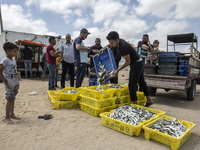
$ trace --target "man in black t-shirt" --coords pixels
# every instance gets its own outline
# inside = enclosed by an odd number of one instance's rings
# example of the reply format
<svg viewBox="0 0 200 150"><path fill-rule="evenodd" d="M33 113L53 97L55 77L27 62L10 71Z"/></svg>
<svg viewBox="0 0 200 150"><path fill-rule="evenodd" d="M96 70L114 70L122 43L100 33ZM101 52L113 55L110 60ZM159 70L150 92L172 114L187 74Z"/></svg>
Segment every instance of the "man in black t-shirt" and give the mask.
<svg viewBox="0 0 200 150"><path fill-rule="evenodd" d="M144 70L144 66L142 60L138 55L135 50L129 43L122 39L119 39L119 36L117 32L113 31L112 31L108 34L107 39L111 47L117 47L121 54L124 58L125 59L125 63L119 68L116 70L114 76L111 78L114 78L118 76L118 72L123 69L129 65L130 65L129 80L129 88L131 100L132 100L134 104L137 104L137 93L136 95L137 88L137 84L139 84L142 89L143 89L144 93L147 98L147 102L145 106L148 107L153 104L152 100L150 99L149 92L148 88L144 79L143 70Z"/></svg>
<svg viewBox="0 0 200 150"><path fill-rule="evenodd" d="M101 42L100 38L96 38L95 41L95 45L91 47L92 51L91 49L90 53L88 53L88 57L90 58L90 68L91 70L94 66L93 57L94 56L98 53L99 53L100 49L102 49Z"/></svg>

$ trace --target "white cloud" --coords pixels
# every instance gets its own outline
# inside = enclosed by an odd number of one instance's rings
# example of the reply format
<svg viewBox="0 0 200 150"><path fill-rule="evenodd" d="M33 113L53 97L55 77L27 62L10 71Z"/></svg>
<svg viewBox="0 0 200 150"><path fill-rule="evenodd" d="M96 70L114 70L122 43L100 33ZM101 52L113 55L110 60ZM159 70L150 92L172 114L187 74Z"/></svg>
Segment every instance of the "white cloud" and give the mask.
<svg viewBox="0 0 200 150"><path fill-rule="evenodd" d="M169 20L166 20L159 22L155 24L155 30L152 31L147 34L149 34L151 43L156 39L160 41L160 49L166 51L167 49L166 45L167 39L167 35L181 34L185 33L190 26L189 22L185 21Z"/></svg>
<svg viewBox="0 0 200 150"><path fill-rule="evenodd" d="M55 35L57 34L53 32L49 32L45 21L41 19L37 19L37 20L32 19L32 15L29 13L26 14L23 9L20 5L11 5L3 4L2 7L2 15L4 27L6 30L10 30L22 32L28 32L40 34L46 34Z"/></svg>
<svg viewBox="0 0 200 150"><path fill-rule="evenodd" d="M83 13L82 9L75 9L74 12L74 14L78 16L78 17L82 17Z"/></svg>
<svg viewBox="0 0 200 150"><path fill-rule="evenodd" d="M186 0L178 0L177 2L177 6L175 11L176 13L176 18L182 19L189 18L195 18L200 17L200 11L199 7L200 5L200 1L198 0L194 0L190 1Z"/></svg>
<svg viewBox="0 0 200 150"><path fill-rule="evenodd" d="M88 19L86 18L78 18L74 23L74 27L76 28L85 27L88 23Z"/></svg>
<svg viewBox="0 0 200 150"><path fill-rule="evenodd" d="M174 5L176 1L170 1L169 3L169 0L147 0L149 1L145 0L137 0L139 4L139 6L134 6L134 8L133 8L136 12L139 15L143 16L149 14L156 16L160 18L170 18L174 16L174 12L169 10L171 10L171 9Z"/></svg>

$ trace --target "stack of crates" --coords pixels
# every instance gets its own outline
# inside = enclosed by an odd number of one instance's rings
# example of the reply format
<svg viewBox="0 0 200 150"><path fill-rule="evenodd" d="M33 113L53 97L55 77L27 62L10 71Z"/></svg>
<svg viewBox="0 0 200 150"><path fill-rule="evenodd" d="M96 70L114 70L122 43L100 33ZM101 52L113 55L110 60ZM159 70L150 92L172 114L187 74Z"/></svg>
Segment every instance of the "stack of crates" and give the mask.
<svg viewBox="0 0 200 150"><path fill-rule="evenodd" d="M178 52L159 52L158 55L159 60L158 63L158 74L163 75L177 75L178 70L176 69L178 69L179 57L180 53Z"/></svg>
<svg viewBox="0 0 200 150"><path fill-rule="evenodd" d="M110 111L111 110L117 107L117 106L115 103L115 102L117 98L115 97L114 96L115 90L113 89L106 89L103 87L102 86L103 90L96 90L100 87L96 86L91 86L87 87L81 87L79 88L81 93L80 95L81 99L80 106L81 110L92 115L97 117L100 116L101 113Z"/></svg>
<svg viewBox="0 0 200 150"><path fill-rule="evenodd" d="M179 71L179 76L188 76L189 64L189 60L179 60L180 63L178 73Z"/></svg>
<svg viewBox="0 0 200 150"><path fill-rule="evenodd" d="M80 108L79 101L80 103L80 95L79 97L80 92L79 90L79 89L71 87L66 87L65 89L59 90L49 90L48 93L49 99L50 99L54 109L59 109L76 108ZM79 91L78 93L66 93L64 92L69 90L75 90Z"/></svg>
<svg viewBox="0 0 200 150"><path fill-rule="evenodd" d="M117 97L117 98L115 102L116 105L118 106L122 106L127 105L131 103L130 98L130 94L128 86L123 85L119 85L123 88L119 89L115 89L115 91L114 96ZM143 92L141 92L137 91L137 104L143 106L145 105L143 104L145 104L147 100L146 97ZM103 86L106 88L111 89L113 88L108 87L113 84L108 84Z"/></svg>

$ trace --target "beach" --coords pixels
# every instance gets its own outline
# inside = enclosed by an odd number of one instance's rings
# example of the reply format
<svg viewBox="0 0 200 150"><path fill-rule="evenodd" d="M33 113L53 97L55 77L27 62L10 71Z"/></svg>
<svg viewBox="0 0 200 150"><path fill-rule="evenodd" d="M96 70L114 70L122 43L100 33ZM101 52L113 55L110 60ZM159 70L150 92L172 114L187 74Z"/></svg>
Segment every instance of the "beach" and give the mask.
<svg viewBox="0 0 200 150"><path fill-rule="evenodd" d="M83 150L130 150L147 150L151 149L156 150L169 150L170 147L152 140L146 140L144 137L144 132L142 131L139 137L134 136L132 137L121 133L101 125L101 118L93 116L84 112L79 109L66 109L54 110L47 94L48 85L48 81L43 81L39 78L29 79L22 79L20 82L20 87L15 104L15 114L21 118L21 120L15 120L13 125L6 125L3 120L5 116L5 106L6 102L5 97L5 89L3 83L0 83L0 118L1 116L0 125L0 149L3 150ZM181 150L199 150L200 148L200 85L197 85L197 93L194 101L186 101L186 93L182 91L172 91L166 92L160 88L155 95L151 97L155 104L150 107L152 108L166 111L166 115L174 117L178 119L196 123L196 125L192 132L192 135L180 149ZM123 84L128 83L128 71L121 71L119 74L119 84ZM38 116L44 115L47 114L53 114L53 119L48 120L38 119ZM88 86L88 78L85 78L82 86ZM37 90L37 95L29 95L29 93ZM69 82L66 82L66 86L69 86Z"/></svg>

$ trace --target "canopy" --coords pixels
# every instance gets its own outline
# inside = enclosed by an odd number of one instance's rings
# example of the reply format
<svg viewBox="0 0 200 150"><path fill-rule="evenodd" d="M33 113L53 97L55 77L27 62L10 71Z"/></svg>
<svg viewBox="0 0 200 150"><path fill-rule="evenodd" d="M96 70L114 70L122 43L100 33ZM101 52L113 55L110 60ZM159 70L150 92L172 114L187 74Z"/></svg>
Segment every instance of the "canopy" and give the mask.
<svg viewBox="0 0 200 150"><path fill-rule="evenodd" d="M21 43L23 45L33 46L37 46L46 47L46 45L44 44L38 43L31 41L26 40L22 40Z"/></svg>
<svg viewBox="0 0 200 150"><path fill-rule="evenodd" d="M189 34L184 34L170 35L167 36L167 40L168 40L175 43L184 43L197 42L198 38L194 33L187 33Z"/></svg>

